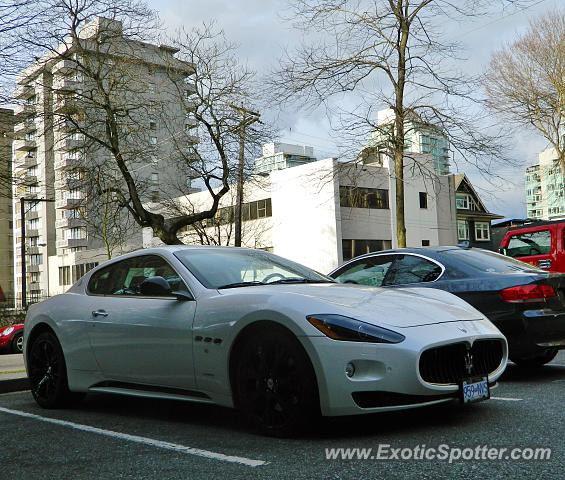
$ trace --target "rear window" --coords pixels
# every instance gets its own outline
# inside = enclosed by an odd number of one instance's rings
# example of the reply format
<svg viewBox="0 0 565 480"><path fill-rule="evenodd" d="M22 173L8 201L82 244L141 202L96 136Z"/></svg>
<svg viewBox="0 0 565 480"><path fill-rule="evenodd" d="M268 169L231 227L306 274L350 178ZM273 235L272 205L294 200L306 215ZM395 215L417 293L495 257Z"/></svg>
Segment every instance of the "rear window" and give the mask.
<svg viewBox="0 0 565 480"><path fill-rule="evenodd" d="M472 268L485 272L497 273L524 272L546 273L545 271L534 267L529 264L510 258L500 254L484 250L474 249L455 249L446 251L445 254L449 256L452 262L460 262Z"/></svg>
<svg viewBox="0 0 565 480"><path fill-rule="evenodd" d="M550 230L542 230L538 231L518 234L511 236L508 246L506 249L506 254L511 257L515 257L539 255L545 255L551 253L551 234Z"/></svg>

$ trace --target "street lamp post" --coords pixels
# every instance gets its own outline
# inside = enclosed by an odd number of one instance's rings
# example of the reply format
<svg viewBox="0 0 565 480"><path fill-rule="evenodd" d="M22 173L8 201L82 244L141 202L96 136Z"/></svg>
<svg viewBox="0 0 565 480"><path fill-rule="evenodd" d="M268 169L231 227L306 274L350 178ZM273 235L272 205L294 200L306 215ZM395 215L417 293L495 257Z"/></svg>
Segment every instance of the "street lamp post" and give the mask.
<svg viewBox="0 0 565 480"><path fill-rule="evenodd" d="M54 202L54 199L33 199L22 197L20 199L21 243L21 248L20 252L21 258L22 287L22 309L26 311L28 307L27 300L27 281L26 277L27 273L26 256L25 242L26 234L25 213L26 215L25 206L26 202L36 203L43 202Z"/></svg>

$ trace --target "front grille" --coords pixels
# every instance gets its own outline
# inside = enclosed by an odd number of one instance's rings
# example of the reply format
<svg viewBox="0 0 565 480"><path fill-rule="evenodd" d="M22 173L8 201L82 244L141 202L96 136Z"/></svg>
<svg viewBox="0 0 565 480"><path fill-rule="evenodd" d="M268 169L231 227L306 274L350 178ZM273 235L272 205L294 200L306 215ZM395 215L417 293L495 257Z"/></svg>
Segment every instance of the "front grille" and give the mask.
<svg viewBox="0 0 565 480"><path fill-rule="evenodd" d="M424 351L420 357L419 368L422 379L428 383L441 384L456 384L463 378L488 375L495 371L503 360L503 343L498 340L477 340L470 349L472 357L472 368L469 373L466 363L468 345L464 343L453 344L434 348Z"/></svg>

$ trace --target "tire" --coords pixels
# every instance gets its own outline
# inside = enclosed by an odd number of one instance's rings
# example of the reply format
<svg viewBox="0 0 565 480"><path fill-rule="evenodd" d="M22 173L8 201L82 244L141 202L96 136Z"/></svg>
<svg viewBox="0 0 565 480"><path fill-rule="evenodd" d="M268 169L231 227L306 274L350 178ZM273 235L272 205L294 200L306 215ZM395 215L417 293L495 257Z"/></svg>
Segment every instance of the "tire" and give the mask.
<svg viewBox="0 0 565 480"><path fill-rule="evenodd" d="M23 353L23 333L17 333L12 340L11 345L11 352L15 354L22 353Z"/></svg>
<svg viewBox="0 0 565 480"><path fill-rule="evenodd" d="M547 349L533 356L513 358L513 357L510 358L514 363L521 367L526 368L533 368L540 367L552 361L556 356L558 352L558 349Z"/></svg>
<svg viewBox="0 0 565 480"><path fill-rule="evenodd" d="M319 401L316 378L311 362L299 341L287 330L275 324L269 324L254 329L251 335L247 335L235 352L232 382L235 406L244 414L255 429L268 436L283 437L293 436L302 433L312 420L319 417Z"/></svg>
<svg viewBox="0 0 565 480"><path fill-rule="evenodd" d="M29 378L32 395L37 403L43 408L52 409L69 406L82 398L84 394L71 392L68 386L66 366L63 351L57 338L52 332L42 332L32 343L28 351Z"/></svg>

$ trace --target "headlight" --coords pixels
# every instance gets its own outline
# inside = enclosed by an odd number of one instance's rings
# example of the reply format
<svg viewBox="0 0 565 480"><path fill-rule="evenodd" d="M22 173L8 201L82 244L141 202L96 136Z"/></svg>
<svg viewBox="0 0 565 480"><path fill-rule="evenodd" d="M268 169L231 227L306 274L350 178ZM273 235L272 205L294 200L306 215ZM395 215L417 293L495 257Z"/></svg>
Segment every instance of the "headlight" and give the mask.
<svg viewBox="0 0 565 480"><path fill-rule="evenodd" d="M7 336L11 334L11 333L16 329L12 326L7 328L0 334L3 336Z"/></svg>
<svg viewBox="0 0 565 480"><path fill-rule="evenodd" d="M335 340L376 343L401 343L406 337L396 332L364 322L345 316L332 314L307 315L306 319L316 328L330 338Z"/></svg>

